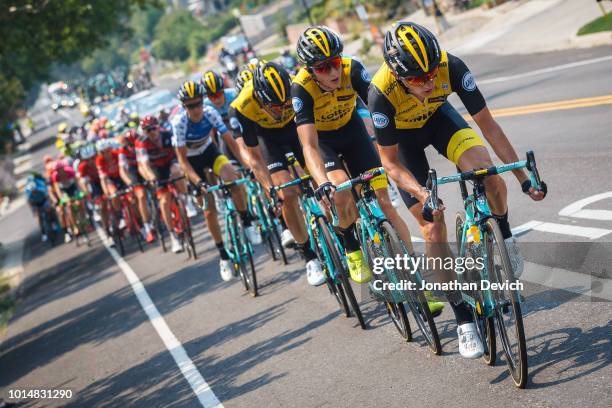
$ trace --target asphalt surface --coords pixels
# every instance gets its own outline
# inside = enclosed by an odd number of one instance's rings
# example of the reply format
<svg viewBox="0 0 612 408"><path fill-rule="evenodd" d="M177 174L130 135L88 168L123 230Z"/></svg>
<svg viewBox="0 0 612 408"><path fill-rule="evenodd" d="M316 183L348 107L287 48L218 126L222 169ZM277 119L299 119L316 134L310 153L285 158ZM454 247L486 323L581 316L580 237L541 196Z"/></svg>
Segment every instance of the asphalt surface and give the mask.
<svg viewBox="0 0 612 408"><path fill-rule="evenodd" d="M140 279L151 300L217 398L226 406L282 407L457 406L494 405L530 407L582 406L611 407L612 311L605 289L611 275L612 221L560 216L559 212L569 204L594 195L612 191L611 166L610 104L498 118L517 151L535 150L541 175L549 185L549 196L538 204L522 194L516 180L507 176L511 226L518 226L534 220L563 227L550 232L531 230L520 237L527 262L524 316L529 355L529 383L524 391L513 387L500 353L494 367L459 357L454 319L448 307L436 320L444 355L435 357L423 346L418 331L412 344L403 342L380 306L358 291L369 329L362 332L354 319L345 319L325 288L310 288L306 282L303 263L293 252L288 267L269 260L262 246L257 249L256 267L261 289L259 298L252 299L237 280L226 284L219 277L215 248L198 215L195 230L199 259L189 262L184 255L164 254L158 246L149 246L143 255L131 244L124 259ZM7 399L10 389L71 389L74 395L71 400L21 400L22 406L198 406L200 402L142 308L122 271L96 236L91 248L62 245L52 248L40 242L28 208L22 207L0 221L3 243L25 234L24 278L31 283L23 294L0 349L0 397ZM493 79L612 54L612 46L596 49L504 57L485 55L465 56L491 109L505 108L612 94L612 60L513 80L485 83ZM552 265L570 276L596 281L591 288L563 287L563 282L527 278ZM52 149L52 126L30 137L32 166L36 167ZM457 185L442 188L450 227L460 203ZM427 150L431 165L442 175L453 173L453 167L432 150ZM566 226L595 228L611 231L595 239L576 235ZM612 210L611 198L590 204L587 209ZM402 210L415 236L420 235L413 222ZM179 79L158 84L173 89ZM75 120L78 111L67 113Z"/></svg>

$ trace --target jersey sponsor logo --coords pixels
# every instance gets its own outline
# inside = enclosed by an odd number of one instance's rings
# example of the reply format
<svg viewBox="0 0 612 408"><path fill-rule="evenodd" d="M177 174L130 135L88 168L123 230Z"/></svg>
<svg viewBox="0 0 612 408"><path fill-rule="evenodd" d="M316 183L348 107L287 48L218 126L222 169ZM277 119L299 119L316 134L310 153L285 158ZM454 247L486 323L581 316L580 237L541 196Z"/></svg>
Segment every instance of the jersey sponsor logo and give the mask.
<svg viewBox="0 0 612 408"><path fill-rule="evenodd" d="M303 104L302 100L298 97L294 97L293 96L292 101L293 108L296 113L301 111Z"/></svg>
<svg viewBox="0 0 612 408"><path fill-rule="evenodd" d="M352 111L353 107L349 107L344 109L339 109L326 115L322 115L320 116L320 120L324 122L328 121L331 122L339 119L343 117L348 113Z"/></svg>
<svg viewBox="0 0 612 408"><path fill-rule="evenodd" d="M471 72L467 71L463 76L462 81L462 87L467 91L472 91L476 89L476 85L475 80Z"/></svg>
<svg viewBox="0 0 612 408"><path fill-rule="evenodd" d="M238 129L242 129L241 125L239 121L236 117L231 117L229 120L230 128L235 130Z"/></svg>
<svg viewBox="0 0 612 408"><path fill-rule="evenodd" d="M335 164L335 162L333 161L329 162L326 162L324 165L325 168L329 168L334 166Z"/></svg>
<svg viewBox="0 0 612 408"><path fill-rule="evenodd" d="M367 70L365 69L363 69L361 73L361 77L363 81L367 82L371 82L371 78Z"/></svg>
<svg viewBox="0 0 612 408"><path fill-rule="evenodd" d="M379 112L375 112L373 113L372 114L372 119L373 123L376 128L382 129L388 126L389 122L389 118L384 114Z"/></svg>
<svg viewBox="0 0 612 408"><path fill-rule="evenodd" d="M394 81L386 88L384 92L387 97L392 91L393 91L396 86L398 86L399 82L400 81L396 81L398 80Z"/></svg>
<svg viewBox="0 0 612 408"><path fill-rule="evenodd" d="M345 101L349 100L354 96L350 95L345 95L343 96L337 96L337 101Z"/></svg>
<svg viewBox="0 0 612 408"><path fill-rule="evenodd" d="M439 96L431 98L428 99L428 103L432 103L443 102L447 99L446 98L443 94L442 96Z"/></svg>
<svg viewBox="0 0 612 408"><path fill-rule="evenodd" d="M283 163L279 162L273 162L275 163L271 163L267 165L268 170L270 170L284 166L283 165Z"/></svg>
<svg viewBox="0 0 612 408"><path fill-rule="evenodd" d="M446 83L442 83L442 85L441 85L443 90L446 91L450 90L449 89L449 85Z"/></svg>

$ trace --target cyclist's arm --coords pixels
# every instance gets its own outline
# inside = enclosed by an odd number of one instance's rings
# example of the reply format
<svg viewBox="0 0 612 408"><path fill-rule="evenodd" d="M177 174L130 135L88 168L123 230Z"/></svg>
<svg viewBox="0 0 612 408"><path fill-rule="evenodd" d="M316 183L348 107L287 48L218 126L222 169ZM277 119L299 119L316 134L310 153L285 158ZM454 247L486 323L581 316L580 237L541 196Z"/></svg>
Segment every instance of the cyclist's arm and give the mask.
<svg viewBox="0 0 612 408"><path fill-rule="evenodd" d="M309 170L316 183L319 185L329 181L318 147L318 134L315 125L314 110L314 102L312 96L299 84L293 82L291 90L292 100L294 109L296 113L295 120L297 127L297 132L302 148L306 166Z"/></svg>
<svg viewBox="0 0 612 408"><path fill-rule="evenodd" d="M248 148L249 146L253 147L258 145L257 134L257 127L255 123L241 114L238 110L233 107L230 107L229 112L229 124L236 148L238 149L239 155L234 154L245 168L250 168L250 162Z"/></svg>
<svg viewBox="0 0 612 408"><path fill-rule="evenodd" d="M197 185L202 180L197 174L189 162L187 158L187 148L184 146L180 147L176 147L175 149L179 164L181 168L189 180L193 183Z"/></svg>
<svg viewBox="0 0 612 408"><path fill-rule="evenodd" d="M247 147L249 160L249 165L254 174L257 179L267 191L273 186L273 183L261 150L260 145L252 147Z"/></svg>
<svg viewBox="0 0 612 408"><path fill-rule="evenodd" d="M367 105L368 101L368 90L371 80L369 73L361 63L359 60L353 59L351 66L351 82L353 87L357 93L360 99Z"/></svg>
<svg viewBox="0 0 612 408"><path fill-rule="evenodd" d="M402 189L410 193L422 203L427 199L428 195L424 189L409 170L399 161L398 144L400 136L410 137L406 135L400 135L400 132L407 132L407 130L398 130L395 126L395 109L376 87L371 86L369 92L370 110L372 114L379 154L384 168L391 179Z"/></svg>
<svg viewBox="0 0 612 408"><path fill-rule="evenodd" d="M457 93L468 111L482 132L484 137L488 141L496 155L505 163L510 163L518 161L518 156L501 127L492 116L470 70L462 60L452 54L448 54L449 68L452 89ZM521 183L528 178L523 170L515 170L513 173Z"/></svg>
<svg viewBox="0 0 612 408"><path fill-rule="evenodd" d="M136 158L137 162L138 170L143 178L148 181L152 181L157 178L155 173L152 168L148 153L145 147L136 147Z"/></svg>
<svg viewBox="0 0 612 408"><path fill-rule="evenodd" d="M126 158L125 154L121 153L119 155L119 173L122 180L128 185L132 185L134 182L129 171L129 165Z"/></svg>

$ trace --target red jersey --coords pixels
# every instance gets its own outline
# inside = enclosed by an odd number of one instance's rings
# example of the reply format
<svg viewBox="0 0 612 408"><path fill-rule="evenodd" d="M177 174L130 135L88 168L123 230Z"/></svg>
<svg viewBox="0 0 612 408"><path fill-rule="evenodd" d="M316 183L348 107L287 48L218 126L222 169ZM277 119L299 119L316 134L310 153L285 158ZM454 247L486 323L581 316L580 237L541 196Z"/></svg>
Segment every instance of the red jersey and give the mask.
<svg viewBox="0 0 612 408"><path fill-rule="evenodd" d="M125 168L134 168L137 166L136 151L134 147L124 146L118 149L119 161L119 165Z"/></svg>
<svg viewBox="0 0 612 408"><path fill-rule="evenodd" d="M96 157L96 165L98 172L100 176L105 176L113 178L120 178L119 167L119 153L117 149L113 149L111 154L110 159L107 160L103 154L99 153Z"/></svg>
<svg viewBox="0 0 612 408"><path fill-rule="evenodd" d="M99 176L98 171L96 167L95 159L88 159L86 160L81 160L78 166L78 173L80 177L88 177L90 182L99 182Z"/></svg>
<svg viewBox="0 0 612 408"><path fill-rule="evenodd" d="M148 138L142 138L137 140L135 144L138 161L143 162L149 161L153 167L167 167L175 158L175 152L172 146L172 133L164 130L160 129L160 145L155 144Z"/></svg>
<svg viewBox="0 0 612 408"><path fill-rule="evenodd" d="M61 176L57 170L52 171L51 179L52 183L57 183L63 188L67 188L74 184L75 180L75 173L71 166L64 166L64 172Z"/></svg>

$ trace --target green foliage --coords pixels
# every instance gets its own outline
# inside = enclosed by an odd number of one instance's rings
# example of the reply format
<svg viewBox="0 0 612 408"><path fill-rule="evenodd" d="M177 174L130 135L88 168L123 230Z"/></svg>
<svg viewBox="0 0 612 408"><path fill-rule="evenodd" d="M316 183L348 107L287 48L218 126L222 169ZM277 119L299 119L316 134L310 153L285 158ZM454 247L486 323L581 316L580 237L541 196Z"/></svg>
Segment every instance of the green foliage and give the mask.
<svg viewBox="0 0 612 408"><path fill-rule="evenodd" d="M204 26L187 10L177 10L163 16L160 20L155 29L155 39L152 44L153 53L156 57L167 60L179 61L183 61L190 57L195 58L199 57L206 48L207 40L209 37Z"/></svg>
<svg viewBox="0 0 612 408"><path fill-rule="evenodd" d="M88 55L94 50L109 45L109 37L114 33L124 39L130 32L128 23L132 5L145 6L147 0L89 0L85 2L81 0L63 0L61 1L14 1L15 6L7 7L5 1L0 8L0 71L3 75L0 79L0 99L7 108L0 110L0 129L4 129L7 123L15 119L16 110L23 100L24 90L28 90L37 82L49 79L52 68L56 63L70 64ZM2 138L0 144L7 138Z"/></svg>
<svg viewBox="0 0 612 408"><path fill-rule="evenodd" d="M584 35L599 32L608 31L612 31L612 14L607 14L606 16L602 16L590 22L579 29L577 35Z"/></svg>

